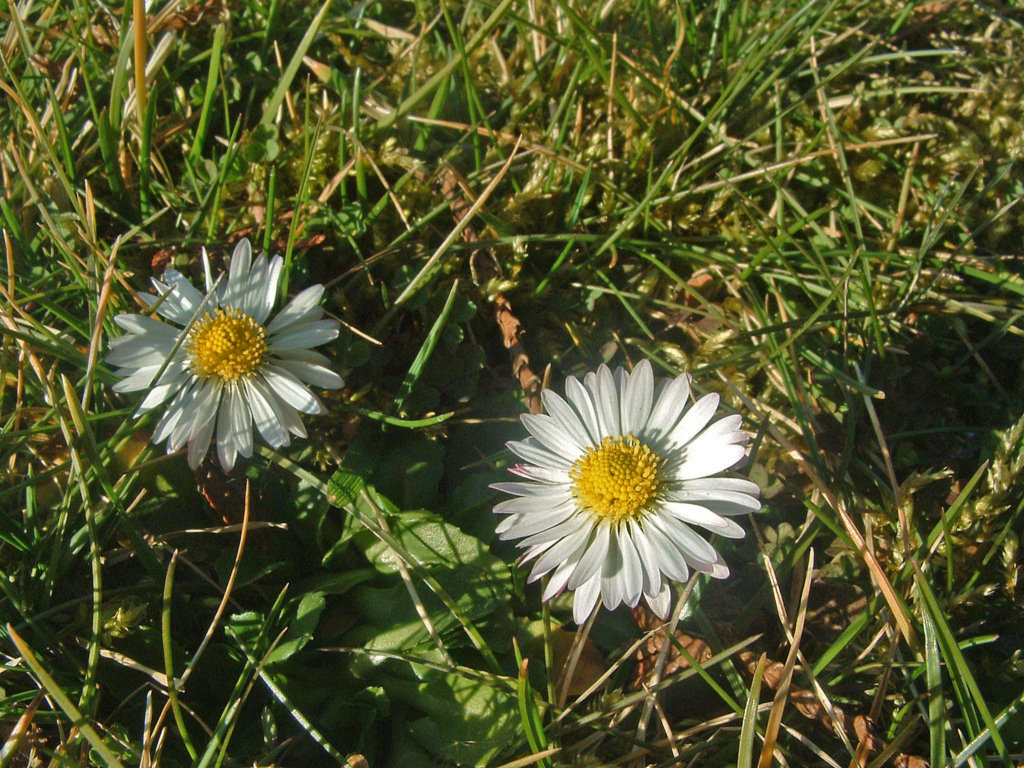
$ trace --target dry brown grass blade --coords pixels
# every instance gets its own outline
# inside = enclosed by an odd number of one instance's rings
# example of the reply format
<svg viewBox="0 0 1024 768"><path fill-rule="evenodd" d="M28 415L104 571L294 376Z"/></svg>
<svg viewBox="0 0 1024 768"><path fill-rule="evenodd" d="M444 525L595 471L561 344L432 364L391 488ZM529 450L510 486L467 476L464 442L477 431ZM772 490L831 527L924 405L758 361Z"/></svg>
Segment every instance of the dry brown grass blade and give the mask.
<svg viewBox="0 0 1024 768"><path fill-rule="evenodd" d="M134 60L134 75L136 90L136 101L140 138L144 133L145 129L144 125L147 106L146 62L147 56L146 17L144 0L133 0Z"/></svg>

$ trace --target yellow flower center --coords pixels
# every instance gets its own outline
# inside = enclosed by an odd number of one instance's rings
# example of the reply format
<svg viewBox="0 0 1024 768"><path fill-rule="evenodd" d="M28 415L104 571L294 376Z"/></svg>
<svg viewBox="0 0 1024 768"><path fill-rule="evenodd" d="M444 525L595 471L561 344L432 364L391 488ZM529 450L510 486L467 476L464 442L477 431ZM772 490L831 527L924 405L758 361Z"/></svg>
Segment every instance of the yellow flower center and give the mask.
<svg viewBox="0 0 1024 768"><path fill-rule="evenodd" d="M640 516L655 497L659 486L659 467L663 459L631 435L623 437L605 437L600 446L588 448L585 454L574 463L569 473L573 482L572 493L579 504L599 519L615 522Z"/></svg>
<svg viewBox="0 0 1024 768"><path fill-rule="evenodd" d="M207 313L195 323L186 342L186 351L190 358L192 368L196 375L206 378L215 377L227 382L250 375L264 360L267 349L264 328L248 315L230 307Z"/></svg>

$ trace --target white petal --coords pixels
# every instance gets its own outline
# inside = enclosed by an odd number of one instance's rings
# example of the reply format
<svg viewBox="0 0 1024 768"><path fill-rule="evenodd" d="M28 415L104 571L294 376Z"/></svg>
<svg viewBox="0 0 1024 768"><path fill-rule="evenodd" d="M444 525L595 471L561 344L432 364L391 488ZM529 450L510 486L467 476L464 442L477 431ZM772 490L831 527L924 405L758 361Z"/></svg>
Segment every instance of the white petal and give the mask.
<svg viewBox="0 0 1024 768"><path fill-rule="evenodd" d="M278 366L291 372L301 381L319 387L327 389L337 389L344 386L344 381L338 374L322 366L285 358L278 358L275 362Z"/></svg>
<svg viewBox="0 0 1024 768"><path fill-rule="evenodd" d="M316 284L305 289L295 296L274 318L267 327L268 338L286 329L291 325L297 322L306 320L308 314L317 308L324 291L324 285Z"/></svg>
<svg viewBox="0 0 1024 768"><path fill-rule="evenodd" d="M593 576L599 573L608 554L610 535L610 525L601 523L593 525L594 530L592 539L588 542L575 571L569 580L568 587L574 590Z"/></svg>
<svg viewBox="0 0 1024 768"><path fill-rule="evenodd" d="M545 409L555 423L574 439L581 449L591 446L595 444L588 433L576 412L559 396L550 390L545 389L540 392Z"/></svg>
<svg viewBox="0 0 1024 768"><path fill-rule="evenodd" d="M587 541L590 537L592 526L588 521L584 521L580 526L541 554L534 565L528 578L528 582L532 582L551 570L567 559L577 560L579 555L587 545Z"/></svg>
<svg viewBox="0 0 1024 768"><path fill-rule="evenodd" d="M265 292L266 266L266 255L258 255L252 262L247 275L244 276L242 289L236 298L235 302L232 306L250 317L254 316L253 307L262 303L262 296Z"/></svg>
<svg viewBox="0 0 1024 768"><path fill-rule="evenodd" d="M242 293L239 309L262 325L263 323L256 315L265 310L265 300L267 292L267 255L261 254L253 262Z"/></svg>
<svg viewBox="0 0 1024 768"><path fill-rule="evenodd" d="M305 349L322 345L338 337L340 330L340 324L334 320L328 319L308 323L296 324L273 336L268 336L268 348L275 353L279 353L295 349Z"/></svg>
<svg viewBox="0 0 1024 768"><path fill-rule="evenodd" d="M157 311L162 316L167 317L183 326L187 324L198 311L205 297L180 273L172 268L164 271L164 279L169 289L173 292L171 296L165 299ZM155 280L153 285L159 285Z"/></svg>
<svg viewBox="0 0 1024 768"><path fill-rule="evenodd" d="M733 466L745 457L745 449L743 445L723 445L716 448L692 453L687 451L683 463L671 474L674 480L686 480L704 477L720 472Z"/></svg>
<svg viewBox="0 0 1024 768"><path fill-rule="evenodd" d="M684 582L690 577L686 559L676 546L672 543L670 535L655 524L653 519L645 520L644 531L645 541L656 555L658 568L666 576L679 582Z"/></svg>
<svg viewBox="0 0 1024 768"><path fill-rule="evenodd" d="M210 294L214 289L215 285L215 281L212 274L212 270L208 252L205 246L201 246L201 259L203 264L206 294Z"/></svg>
<svg viewBox="0 0 1024 768"><path fill-rule="evenodd" d="M699 570L706 572L709 566L718 560L718 554L714 547L705 539L695 532L686 524L671 516L662 515L651 519L666 534L668 541L684 554L687 564Z"/></svg>
<svg viewBox="0 0 1024 768"><path fill-rule="evenodd" d="M326 356L320 353L310 349L297 349L290 350L281 358L293 361L299 361L326 368L331 369L332 361Z"/></svg>
<svg viewBox="0 0 1024 768"><path fill-rule="evenodd" d="M685 445L705 427L713 416L719 405L720 397L717 393L711 393L702 397L686 411L681 420L668 436L668 440L671 445L678 446Z"/></svg>
<svg viewBox="0 0 1024 768"><path fill-rule="evenodd" d="M661 588L662 578L658 554L652 545L644 531L635 521L630 520L624 527L628 532L636 548L644 578L644 591L649 594L658 592Z"/></svg>
<svg viewBox="0 0 1024 768"><path fill-rule="evenodd" d="M584 382L592 392L600 420L603 434L614 436L621 435L619 415L618 392L613 375L607 365L601 365L596 374L588 374Z"/></svg>
<svg viewBox="0 0 1024 768"><path fill-rule="evenodd" d="M667 620L671 606L671 588L668 582L662 584L659 590L655 593L645 593L644 597L651 611L662 620Z"/></svg>
<svg viewBox="0 0 1024 768"><path fill-rule="evenodd" d="M611 532L608 553L602 566L601 589L605 607L612 611L619 603L625 603L631 607L635 607L642 592L643 578L636 551L628 535L621 535L625 529L621 528Z"/></svg>
<svg viewBox="0 0 1024 768"><path fill-rule="evenodd" d="M283 259L279 256L273 256L267 265L263 291L259 292L253 314L254 319L262 325L265 325L267 319L276 303L278 287L283 265Z"/></svg>
<svg viewBox="0 0 1024 768"><path fill-rule="evenodd" d="M623 600L630 608L635 607L638 603L643 590L644 582L644 576L639 553L629 532L629 526L620 526L616 536L622 557L622 569L620 577L622 581L624 593Z"/></svg>
<svg viewBox="0 0 1024 768"><path fill-rule="evenodd" d="M154 430L152 441L154 444L158 444L168 439L183 414L180 405L188 392L182 389L166 407Z"/></svg>
<svg viewBox="0 0 1024 768"><path fill-rule="evenodd" d="M660 387L647 424L646 433L655 437L663 437L668 434L675 425L688 402L690 390L690 378L689 374L683 374Z"/></svg>
<svg viewBox="0 0 1024 768"><path fill-rule="evenodd" d="M572 468L573 462L544 448L533 438L528 438L523 441L511 441L505 444L511 451L521 458L541 467L567 471Z"/></svg>
<svg viewBox="0 0 1024 768"><path fill-rule="evenodd" d="M250 384L260 392L273 410L282 426L291 434L301 437L307 437L300 412L276 396L264 380L257 376L250 379ZM286 440L283 444L287 445L290 441Z"/></svg>
<svg viewBox="0 0 1024 768"><path fill-rule="evenodd" d="M509 467L509 470L512 474L542 483L561 484L569 484L571 480L567 472L563 469L557 469L519 464Z"/></svg>
<svg viewBox="0 0 1024 768"><path fill-rule="evenodd" d="M273 365L263 365L259 371L272 391L284 402L302 412L312 414L318 414L323 412L323 407L318 398L290 372Z"/></svg>
<svg viewBox="0 0 1024 768"><path fill-rule="evenodd" d="M139 368L161 364L170 357L175 344L176 338L167 338L132 336L123 336L116 340L116 345L112 342L111 349L106 358L106 362L111 365L123 368Z"/></svg>
<svg viewBox="0 0 1024 768"><path fill-rule="evenodd" d="M141 367L134 371L130 368L119 370L120 375L126 376L116 383L112 386L113 391L118 392L130 392L148 388L151 384L156 374L162 366L162 363L158 363Z"/></svg>
<svg viewBox="0 0 1024 768"><path fill-rule="evenodd" d="M754 496L749 493L732 490L728 487L718 488L713 484L706 488L694 487L694 483L710 480L722 482L730 478L701 478L703 479L685 481L677 487L667 489L664 494L665 498L672 501L677 501L702 503L712 500L726 501L745 506L752 510L760 508L760 503L756 496L758 489L756 485L752 483Z"/></svg>
<svg viewBox="0 0 1024 768"><path fill-rule="evenodd" d="M706 439L732 439L732 433L739 432L742 422L742 417L737 414L730 414L722 417L708 425L694 440L694 442Z"/></svg>
<svg viewBox="0 0 1024 768"><path fill-rule="evenodd" d="M150 388L142 402L138 405L138 409L147 411L156 407L165 401L188 384L193 375L188 369L182 369L166 373L161 377L160 383Z"/></svg>
<svg viewBox="0 0 1024 768"><path fill-rule="evenodd" d="M745 531L736 523L730 519L719 516L704 506L693 504L670 502L663 501L660 506L660 510L686 523L702 527L724 537L737 539L745 537Z"/></svg>
<svg viewBox="0 0 1024 768"><path fill-rule="evenodd" d="M579 529L587 527L587 521L579 518L577 511L570 505L565 505L557 511L553 510L546 514L534 514L520 520L520 526L516 527L516 536L531 534L515 545L520 548L528 548L555 542L569 536Z"/></svg>
<svg viewBox="0 0 1024 768"><path fill-rule="evenodd" d="M755 483L745 478L737 477L720 477L716 478L704 478L688 480L679 487L683 492L696 491L708 491L715 492L720 491L737 492L756 496L760 494L760 487Z"/></svg>
<svg viewBox="0 0 1024 768"><path fill-rule="evenodd" d="M719 579L727 578L730 572L728 567L720 555L714 564L713 562L711 569L707 572L711 577Z"/></svg>
<svg viewBox="0 0 1024 768"><path fill-rule="evenodd" d="M579 587L575 592L573 606L573 618L578 625L582 625L588 620L600 597L600 590L601 584L600 575L598 573L587 582Z"/></svg>
<svg viewBox="0 0 1024 768"><path fill-rule="evenodd" d="M251 261L251 245L247 238L242 238L236 245L230 258L229 271L226 285L221 291L221 304L244 311L244 301L248 285L250 281Z"/></svg>
<svg viewBox="0 0 1024 768"><path fill-rule="evenodd" d="M523 414L520 419L529 432L546 448L570 461L574 461L584 454L586 446L579 443L575 436L567 430L557 421L547 414Z"/></svg>
<svg viewBox="0 0 1024 768"><path fill-rule="evenodd" d="M114 322L120 327L130 333L150 337L169 338L173 344L181 330L158 319L146 315L127 313L114 316Z"/></svg>
<svg viewBox="0 0 1024 768"><path fill-rule="evenodd" d="M242 381L246 397L252 413L253 420L257 429L269 445L276 448L289 444L290 439L287 431L284 427L280 416L274 406L276 399L265 395L263 391L257 384L260 380L256 377L248 377Z"/></svg>
<svg viewBox="0 0 1024 768"><path fill-rule="evenodd" d="M188 390L181 403L182 412L180 420L171 433L168 440L168 451L172 452L177 450L186 443L205 421L216 419L223 387L220 383L213 379L199 381Z"/></svg>
<svg viewBox="0 0 1024 768"><path fill-rule="evenodd" d="M700 505L705 507L718 515L729 517L750 514L761 508L761 504L759 500L755 498L744 496L743 498L750 500L742 503L738 503L733 501L720 499L712 499L700 502Z"/></svg>
<svg viewBox="0 0 1024 768"><path fill-rule="evenodd" d="M613 610L624 601L625 593L625 585L621 578L623 566L623 558L618 543L618 539L613 532L610 536L608 549L602 563L601 572L601 593L605 609Z"/></svg>
<svg viewBox="0 0 1024 768"><path fill-rule="evenodd" d="M695 503L708 508L718 514L731 515L747 514L760 509L761 503L757 497L742 493L732 491L692 490L685 484L679 489L669 489L662 495L666 501Z"/></svg>
<svg viewBox="0 0 1024 768"><path fill-rule="evenodd" d="M550 576L542 594L542 601L548 601L564 590L568 579L575 565L572 561L565 561L555 569Z"/></svg>
<svg viewBox="0 0 1024 768"><path fill-rule="evenodd" d="M653 398L654 381L652 365L649 360L643 359L627 377L622 392L620 407L622 434L637 434L644 428L650 415Z"/></svg>
<svg viewBox="0 0 1024 768"><path fill-rule="evenodd" d="M563 499L569 499L571 492L570 487L562 485L526 482L500 482L491 484L489 487L495 490L517 496L543 497L550 503L554 498Z"/></svg>
<svg viewBox="0 0 1024 768"><path fill-rule="evenodd" d="M576 514L577 510L573 504L565 503L540 512L522 513L516 513L506 516L496 527L496 533L501 540L508 540L518 538L522 536L530 536L543 531L549 531L556 526L571 518ZM532 546L543 542L533 542Z"/></svg>
<svg viewBox="0 0 1024 768"><path fill-rule="evenodd" d="M588 445L593 446L599 445L606 433L602 432L601 424L589 390L585 387L574 377L568 377L565 385L567 397L581 417L581 421L590 438Z"/></svg>
<svg viewBox="0 0 1024 768"><path fill-rule="evenodd" d="M266 382L257 379L252 383L256 386L260 386L268 401L278 414L282 424L290 434L300 437L305 438L306 432L300 412L273 394Z"/></svg>
<svg viewBox="0 0 1024 768"><path fill-rule="evenodd" d="M188 447L187 460L190 467L194 470L199 466L208 451L216 423L216 419L212 417L198 422L197 428L188 440Z"/></svg>
<svg viewBox="0 0 1024 768"><path fill-rule="evenodd" d="M250 409L241 386L236 384L229 389L231 395L228 404L231 420L232 435L240 455L247 458L252 456L253 447L252 428L253 423Z"/></svg>
<svg viewBox="0 0 1024 768"><path fill-rule="evenodd" d="M206 422L217 420L217 414L221 407L224 390L223 384L214 378L199 382L199 386L194 388L196 392L196 396L192 406L192 416L185 435L186 438L197 433ZM184 418L188 419L190 413L186 413ZM175 448L180 447L180 442Z"/></svg>
<svg viewBox="0 0 1024 768"><path fill-rule="evenodd" d="M191 433L191 427L197 417L199 401L199 395L205 391L204 387L205 382L197 381L183 392L181 397L174 400L167 413L171 413L172 409L177 413L172 417L165 416L169 421L174 420L173 429L168 425L159 424L155 434L167 433L167 452L173 452L185 444Z"/></svg>
<svg viewBox="0 0 1024 768"><path fill-rule="evenodd" d="M557 504L568 503L572 497L566 494L559 498L530 496L504 500L494 507L495 514L506 515L510 514L521 515L544 512Z"/></svg>
<svg viewBox="0 0 1024 768"><path fill-rule="evenodd" d="M217 453L219 462L223 471L227 473L232 470L237 456L237 447L232 438L232 427L229 409L226 403L220 408L217 423Z"/></svg>

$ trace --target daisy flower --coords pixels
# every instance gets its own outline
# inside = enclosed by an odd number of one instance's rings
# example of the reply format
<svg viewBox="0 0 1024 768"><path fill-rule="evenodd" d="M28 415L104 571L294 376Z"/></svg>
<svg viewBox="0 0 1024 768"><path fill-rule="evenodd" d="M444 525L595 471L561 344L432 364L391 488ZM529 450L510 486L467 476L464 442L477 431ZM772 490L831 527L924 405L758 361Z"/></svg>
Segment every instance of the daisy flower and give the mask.
<svg viewBox="0 0 1024 768"><path fill-rule="evenodd" d="M235 246L227 275L213 279L208 254L202 249L206 288L205 296L175 269L166 269L162 280L151 280L157 294L139 294L142 300L155 309L160 318L137 314L119 314L113 321L128 333L112 340L107 361L122 380L112 387L117 392L147 391L135 416L164 406L152 438L154 443L167 442L168 453L188 445L188 463L194 470L202 461L216 432L217 456L224 471L231 471L237 456L250 457L253 450L253 425L271 447L287 446L292 435L306 436L299 413L319 414L324 406L308 387L341 388L343 379L328 368L328 358L311 350L339 336L339 322L324 318L320 302L324 289L319 283L303 290L268 322L274 308L283 259L261 255L253 261L249 240L243 239Z"/></svg>
<svg viewBox="0 0 1024 768"><path fill-rule="evenodd" d="M574 590L573 619L582 625L600 600L609 611L623 602L634 608L642 596L655 614L666 619L670 606L670 581L686 582L692 569L722 579L729 571L715 547L695 530L695 526L728 538L743 538L744 531L731 517L760 509L758 485L738 476L715 476L744 459L747 435L740 431L741 416L729 415L714 419L720 397L712 392L690 403L690 378L687 374L655 384L652 365L645 359L630 373L602 366L580 380L567 378L565 399L549 390L541 392L547 414L521 416L530 436L507 445L524 462L509 470L526 481L498 483L491 487L516 496L496 505L493 511L506 516L496 528L501 539L522 539L517 545L525 549L522 561L534 561L529 581L551 574L542 597L546 601L565 589Z"/></svg>

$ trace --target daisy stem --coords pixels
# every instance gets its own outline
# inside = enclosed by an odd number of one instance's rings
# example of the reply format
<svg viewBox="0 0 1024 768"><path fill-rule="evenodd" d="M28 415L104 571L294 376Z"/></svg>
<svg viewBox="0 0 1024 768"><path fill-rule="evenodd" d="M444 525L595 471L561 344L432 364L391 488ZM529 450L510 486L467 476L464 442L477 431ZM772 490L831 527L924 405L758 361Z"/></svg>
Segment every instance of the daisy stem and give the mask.
<svg viewBox="0 0 1024 768"><path fill-rule="evenodd" d="M681 618L690 595L696 585L699 574L694 573L683 590L672 613L672 617L665 629L665 637L650 679L649 688L655 688L661 681L664 669L672 643L670 638L674 636L676 628ZM640 744L644 742L650 718L654 710L656 694L652 692L646 700L637 729L636 738Z"/></svg>
<svg viewBox="0 0 1024 768"><path fill-rule="evenodd" d="M552 641L550 604L545 601L542 605L542 628L544 644L544 659L547 672L547 701L553 705L556 701L556 687L554 678L555 674ZM548 577L544 577L542 586L546 587Z"/></svg>

